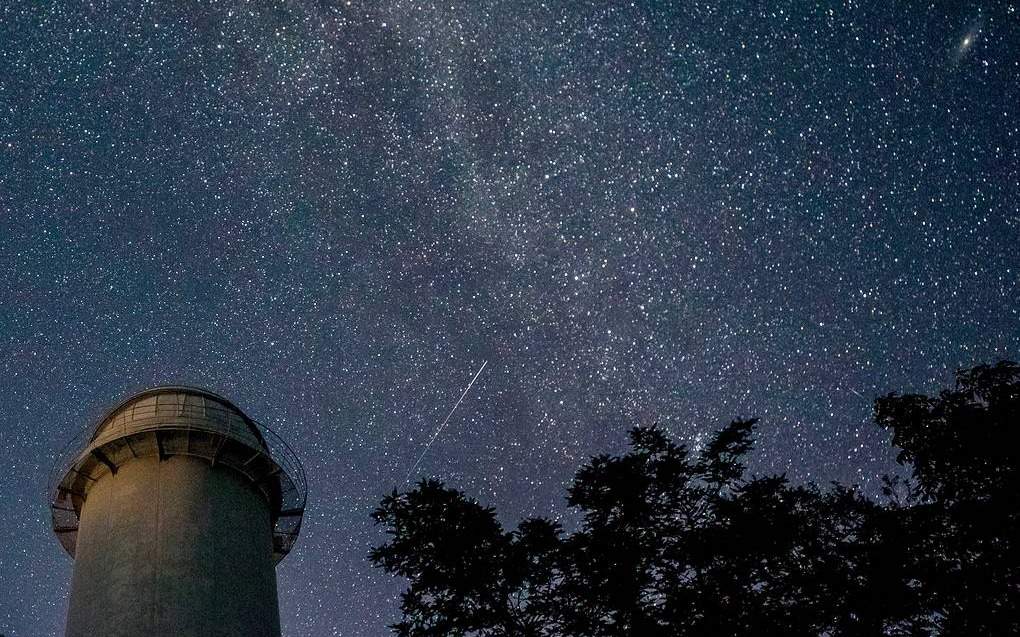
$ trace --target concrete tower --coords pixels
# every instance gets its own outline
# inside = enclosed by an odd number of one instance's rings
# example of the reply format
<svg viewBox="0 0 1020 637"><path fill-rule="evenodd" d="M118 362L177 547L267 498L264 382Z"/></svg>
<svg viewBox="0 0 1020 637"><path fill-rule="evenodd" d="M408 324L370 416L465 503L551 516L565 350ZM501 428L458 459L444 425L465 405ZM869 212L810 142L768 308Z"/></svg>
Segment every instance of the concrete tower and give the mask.
<svg viewBox="0 0 1020 637"><path fill-rule="evenodd" d="M65 460L58 462L51 485L53 529L65 549L75 559L66 631L67 637L280 637L275 565L292 549L300 528L306 496L304 475L299 461L283 441L224 398L202 389L175 386L150 389L127 398L72 442Z"/></svg>

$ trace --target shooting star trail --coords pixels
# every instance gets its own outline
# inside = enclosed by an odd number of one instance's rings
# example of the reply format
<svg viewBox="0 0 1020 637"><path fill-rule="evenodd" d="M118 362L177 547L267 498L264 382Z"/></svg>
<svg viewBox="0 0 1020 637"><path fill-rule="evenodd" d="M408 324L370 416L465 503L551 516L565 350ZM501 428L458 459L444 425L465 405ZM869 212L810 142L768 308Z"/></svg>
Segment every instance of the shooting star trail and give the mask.
<svg viewBox="0 0 1020 637"><path fill-rule="evenodd" d="M419 456L405 477L405 485L408 483L411 476L415 471L431 446L445 428L453 414L467 395L471 388L487 365L487 361L483 361L481 366L467 386L444 420L436 429Z"/></svg>

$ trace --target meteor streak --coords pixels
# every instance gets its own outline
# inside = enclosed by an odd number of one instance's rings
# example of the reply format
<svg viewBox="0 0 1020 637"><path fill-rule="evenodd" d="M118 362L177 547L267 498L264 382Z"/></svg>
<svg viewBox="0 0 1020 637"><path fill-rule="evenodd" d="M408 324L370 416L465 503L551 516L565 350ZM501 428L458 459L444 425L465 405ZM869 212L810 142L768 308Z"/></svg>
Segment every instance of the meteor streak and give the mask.
<svg viewBox="0 0 1020 637"><path fill-rule="evenodd" d="M467 395L471 388L487 365L487 361L483 361L481 366L463 392L446 417L436 429L419 456L405 477L405 484L407 484L411 476L415 471L431 446L445 428L453 414Z"/></svg>

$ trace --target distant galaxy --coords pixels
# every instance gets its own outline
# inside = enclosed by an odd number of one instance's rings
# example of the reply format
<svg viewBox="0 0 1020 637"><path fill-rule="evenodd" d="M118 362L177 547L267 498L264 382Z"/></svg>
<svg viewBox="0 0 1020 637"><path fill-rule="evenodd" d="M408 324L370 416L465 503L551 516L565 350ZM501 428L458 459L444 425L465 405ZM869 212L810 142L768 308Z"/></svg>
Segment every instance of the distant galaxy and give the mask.
<svg viewBox="0 0 1020 637"><path fill-rule="evenodd" d="M297 548L278 568L284 635L382 637L397 616L401 583L369 567L365 555L383 538L368 516L383 495L417 478L437 477L497 508L510 525L527 516L552 515L571 525L563 494L576 469L594 453L622 451L630 426L657 422L677 441L697 446L734 417L760 417L753 473L785 472L792 480L855 483L874 496L895 464L886 436L871 423L872 399L891 391L932 392L952 381L954 369L1020 355L1020 32L1016 2L605 2L454 0L190 2L0 2L0 357L5 383L0 405L1 634L13 637L61 635L71 563L50 532L44 484L55 455L74 434L127 393L160 383L193 383L221 394L280 433L303 460L309 479L308 511Z"/></svg>
<svg viewBox="0 0 1020 637"><path fill-rule="evenodd" d="M971 51L978 42L982 34L983 21L980 17L971 22L965 33L958 39L952 53L953 60L958 63Z"/></svg>

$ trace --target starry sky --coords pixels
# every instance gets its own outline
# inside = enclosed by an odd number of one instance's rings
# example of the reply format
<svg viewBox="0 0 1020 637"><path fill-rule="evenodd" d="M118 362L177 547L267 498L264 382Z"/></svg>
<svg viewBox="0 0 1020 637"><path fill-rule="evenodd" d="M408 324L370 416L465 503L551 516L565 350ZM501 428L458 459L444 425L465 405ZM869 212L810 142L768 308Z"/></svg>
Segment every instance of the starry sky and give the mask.
<svg viewBox="0 0 1020 637"><path fill-rule="evenodd" d="M402 584L370 569L365 553L383 538L368 516L383 494L397 487L435 436L410 479L435 475L498 508L507 525L529 515L562 515L564 489L577 467L595 452L623 450L628 427L657 421L676 439L696 447L714 430L738 415L762 418L753 470L821 482L841 479L874 493L894 454L870 420L871 398L889 391L932 391L951 382L953 369L1020 353L1020 5L1008 2L626 2L451 0L128 1L13 1L0 3L0 373L0 633L13 637L61 634L72 563L50 532L45 483L63 444L125 394L156 384L193 383L223 394L290 441L309 474L309 506L298 547L277 569L285 636L383 636ZM441 432L436 430L482 364L485 368Z"/></svg>

